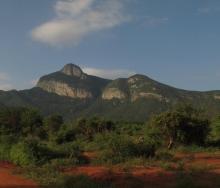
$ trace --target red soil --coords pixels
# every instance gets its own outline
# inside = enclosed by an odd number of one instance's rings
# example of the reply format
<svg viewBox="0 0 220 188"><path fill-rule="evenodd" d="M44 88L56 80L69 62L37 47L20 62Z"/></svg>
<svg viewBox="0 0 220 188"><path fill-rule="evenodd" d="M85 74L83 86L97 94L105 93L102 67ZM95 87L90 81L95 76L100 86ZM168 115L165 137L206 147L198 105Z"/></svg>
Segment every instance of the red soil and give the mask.
<svg viewBox="0 0 220 188"><path fill-rule="evenodd" d="M15 175L12 174L13 170L16 168L15 166L10 164L6 162L0 162L0 188L26 188L37 188L37 184L30 180L28 180L22 177Z"/></svg>
<svg viewBox="0 0 220 188"><path fill-rule="evenodd" d="M220 173L220 154L204 153L196 153L194 154L178 154L176 155L176 159L183 160L185 161L185 165L189 167L192 166L199 166L206 167L204 166L210 167L210 170L213 171L219 171Z"/></svg>
<svg viewBox="0 0 220 188"><path fill-rule="evenodd" d="M80 167L68 169L64 172L70 175L79 175L83 174L88 176L98 181L105 181L114 182L117 186L122 188L125 187L129 187L130 184L137 182L142 183L142 187L146 184L148 188L153 187L164 187L162 188L168 187L166 188L171 187L172 183L173 181L174 183L175 178L174 174L170 172L168 172L159 168L153 167L152 168L138 167L132 169L126 172L126 171L117 167L113 167L112 169L106 168L108 167L94 166L87 166L83 167Z"/></svg>
<svg viewBox="0 0 220 188"><path fill-rule="evenodd" d="M128 187L135 187L142 188L140 187L155 188L166 188L175 187L176 179L176 171L167 171L159 167L135 167L127 171L126 171L121 168L117 167L113 167L110 169L106 167L98 166L86 166L82 167L70 168L64 171L70 175L86 175L98 181L105 181L114 182L116 186L121 188ZM212 183L219 179L220 175L220 154L216 155L215 154L199 153L194 154L180 154L176 155L177 162L179 160L184 161L185 170L187 171L190 167L195 166L193 167L203 168L207 166L207 171L205 168L205 171L194 176L194 181L200 181L203 186L208 187L219 187ZM130 185L135 182L142 182L142 184L135 186ZM85 156L91 156L88 152ZM176 166L175 162L173 166Z"/></svg>
<svg viewBox="0 0 220 188"><path fill-rule="evenodd" d="M115 166L110 168L101 166L84 166L78 167L71 168L64 170L64 173L71 175L86 175L97 181L104 181L113 182L117 187L124 188L128 188L132 187L143 188L145 187L150 188L168 188L175 187L176 179L176 171L168 171L163 169L159 167L134 167L130 169L125 169ZM207 166L201 173L199 172L193 175L193 181L198 182L206 188L208 187L213 188L220 187L220 185L215 183L219 182L220 176L220 154L197 153L195 154L177 154L176 157L177 162L180 161L184 161L184 166L186 171L193 167L203 168ZM16 175L13 175L13 171L17 168L9 163L0 163L0 188L37 188L37 184L32 181ZM86 153L86 157L89 159L96 157L94 153ZM175 167L177 163L173 163Z"/></svg>

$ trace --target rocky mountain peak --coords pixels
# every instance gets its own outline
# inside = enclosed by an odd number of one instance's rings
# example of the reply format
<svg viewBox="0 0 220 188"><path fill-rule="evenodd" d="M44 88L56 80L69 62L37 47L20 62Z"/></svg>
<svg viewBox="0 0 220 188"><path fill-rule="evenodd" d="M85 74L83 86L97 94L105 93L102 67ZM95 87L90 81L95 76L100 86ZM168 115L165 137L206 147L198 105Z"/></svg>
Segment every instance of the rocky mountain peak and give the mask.
<svg viewBox="0 0 220 188"><path fill-rule="evenodd" d="M71 64L66 64L61 70L61 72L69 76L80 77L80 78L85 77L85 75L80 67L74 64L70 63Z"/></svg>

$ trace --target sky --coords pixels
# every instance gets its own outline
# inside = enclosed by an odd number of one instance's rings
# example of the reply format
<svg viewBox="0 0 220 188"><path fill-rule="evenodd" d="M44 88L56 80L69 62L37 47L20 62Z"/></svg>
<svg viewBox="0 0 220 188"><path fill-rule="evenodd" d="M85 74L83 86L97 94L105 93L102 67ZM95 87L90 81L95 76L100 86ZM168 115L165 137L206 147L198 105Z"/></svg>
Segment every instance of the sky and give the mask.
<svg viewBox="0 0 220 188"><path fill-rule="evenodd" d="M166 84L183 89L204 91L209 90L220 90L220 0L215 0L0 0L0 90L20 89L32 88L41 76L58 70L68 63L74 63L80 66L86 73L113 79L120 77L128 77L136 73L143 74Z"/></svg>

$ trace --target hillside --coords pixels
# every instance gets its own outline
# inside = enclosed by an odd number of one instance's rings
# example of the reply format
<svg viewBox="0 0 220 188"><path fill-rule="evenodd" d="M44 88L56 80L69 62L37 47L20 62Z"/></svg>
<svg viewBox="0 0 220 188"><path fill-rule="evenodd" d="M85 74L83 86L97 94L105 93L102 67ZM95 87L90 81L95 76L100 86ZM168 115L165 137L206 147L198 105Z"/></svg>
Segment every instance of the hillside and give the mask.
<svg viewBox="0 0 220 188"><path fill-rule="evenodd" d="M91 116L100 115L108 118L112 118L122 120L142 121L157 113L161 112L180 102L191 103L202 108L211 116L213 116L220 113L220 91L211 91L207 92L189 91L175 88L158 82L144 75L135 75L128 78L121 78L114 80L109 80L86 74L78 66L71 64L67 64L60 71L41 77L35 88L19 91L14 90L10 91L0 91L0 106L28 106L37 108L41 110L43 114L59 113L68 119L83 116Z"/></svg>

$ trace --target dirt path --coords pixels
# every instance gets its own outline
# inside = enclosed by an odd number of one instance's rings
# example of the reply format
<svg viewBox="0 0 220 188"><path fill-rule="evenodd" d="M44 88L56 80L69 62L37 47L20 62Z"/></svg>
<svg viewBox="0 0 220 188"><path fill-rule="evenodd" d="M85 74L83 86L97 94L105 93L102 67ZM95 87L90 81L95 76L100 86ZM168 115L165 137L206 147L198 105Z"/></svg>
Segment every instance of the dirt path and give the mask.
<svg viewBox="0 0 220 188"><path fill-rule="evenodd" d="M12 173L15 168L16 167L8 163L4 162L0 162L0 188L36 188L38 187L37 184L30 180L28 180L20 176L14 175Z"/></svg>

